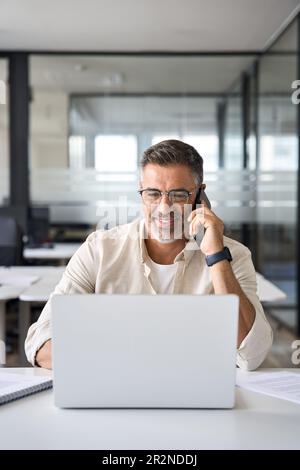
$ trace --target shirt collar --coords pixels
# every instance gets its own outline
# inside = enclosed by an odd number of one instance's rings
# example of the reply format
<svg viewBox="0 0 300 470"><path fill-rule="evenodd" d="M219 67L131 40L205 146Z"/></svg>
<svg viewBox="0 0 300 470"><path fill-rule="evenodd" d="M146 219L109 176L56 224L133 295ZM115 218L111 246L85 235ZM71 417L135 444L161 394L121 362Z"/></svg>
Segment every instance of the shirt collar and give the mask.
<svg viewBox="0 0 300 470"><path fill-rule="evenodd" d="M191 239L186 243L184 248L175 258L174 262L180 261L184 261L188 265L195 252L201 250L195 240ZM145 221L142 217L139 224L139 251L140 259L141 263L145 263L149 255L148 255L145 242Z"/></svg>

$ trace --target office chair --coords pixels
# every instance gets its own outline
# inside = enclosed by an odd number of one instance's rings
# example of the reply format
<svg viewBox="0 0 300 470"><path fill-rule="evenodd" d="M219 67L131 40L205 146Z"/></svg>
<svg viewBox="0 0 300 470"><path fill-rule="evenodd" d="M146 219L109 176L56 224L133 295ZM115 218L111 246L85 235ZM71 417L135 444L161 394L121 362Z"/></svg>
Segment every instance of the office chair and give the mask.
<svg viewBox="0 0 300 470"><path fill-rule="evenodd" d="M0 266L7 266L18 265L22 264L22 254L23 248L21 231L16 221L13 217L0 215Z"/></svg>
<svg viewBox="0 0 300 470"><path fill-rule="evenodd" d="M49 221L49 207L36 206L38 207L31 207L29 212L28 229L28 238L27 247L34 248L42 247L44 244L50 245L49 240L49 228L50 230Z"/></svg>

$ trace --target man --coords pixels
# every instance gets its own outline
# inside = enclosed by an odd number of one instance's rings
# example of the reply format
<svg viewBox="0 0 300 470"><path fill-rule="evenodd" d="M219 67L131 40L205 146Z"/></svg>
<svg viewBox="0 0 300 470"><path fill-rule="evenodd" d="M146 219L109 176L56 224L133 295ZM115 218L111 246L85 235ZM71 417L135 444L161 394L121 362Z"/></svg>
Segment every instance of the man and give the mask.
<svg viewBox="0 0 300 470"><path fill-rule="evenodd" d="M206 186L203 182L203 160L196 150L188 144L175 140L166 140L151 147L144 152L141 164L140 192L143 206L144 218L106 231L94 231L72 257L54 293L59 294L94 293L163 294L168 293L181 294L235 294L239 296L239 317L237 351L237 366L250 370L257 368L262 362L271 346L273 336L256 293L256 276L249 249L238 242L223 235L223 223L209 207L204 192ZM44 308L38 321L30 327L25 344L27 358L32 364L51 369L51 311L49 301ZM198 246L193 237L201 232L204 227L204 235ZM199 209L196 204L200 198L202 202ZM215 340L211 338L212 349Z"/></svg>

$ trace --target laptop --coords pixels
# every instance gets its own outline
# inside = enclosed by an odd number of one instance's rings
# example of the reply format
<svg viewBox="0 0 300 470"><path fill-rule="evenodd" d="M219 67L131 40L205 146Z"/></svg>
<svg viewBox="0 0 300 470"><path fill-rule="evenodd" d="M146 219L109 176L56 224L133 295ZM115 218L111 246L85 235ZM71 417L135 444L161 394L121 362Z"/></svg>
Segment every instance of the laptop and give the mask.
<svg viewBox="0 0 300 470"><path fill-rule="evenodd" d="M126 295L87 294L83 295L55 295L51 298L53 318L53 377L55 405L64 408L233 408L235 399L236 353L239 297L235 295Z"/></svg>

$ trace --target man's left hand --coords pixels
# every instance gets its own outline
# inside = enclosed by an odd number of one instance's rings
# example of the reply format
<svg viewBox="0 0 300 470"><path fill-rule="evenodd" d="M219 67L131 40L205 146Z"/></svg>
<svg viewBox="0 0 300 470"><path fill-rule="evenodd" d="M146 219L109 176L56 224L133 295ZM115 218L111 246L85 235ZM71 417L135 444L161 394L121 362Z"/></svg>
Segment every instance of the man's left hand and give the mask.
<svg viewBox="0 0 300 470"><path fill-rule="evenodd" d="M206 256L222 251L224 247L223 240L224 229L224 225L221 219L217 217L215 213L207 207L207 205L203 202L200 207L191 212L190 216L187 218L190 223L190 235L192 236L196 235L201 225L204 226L205 233L200 245L200 249L204 254Z"/></svg>

